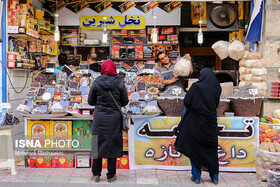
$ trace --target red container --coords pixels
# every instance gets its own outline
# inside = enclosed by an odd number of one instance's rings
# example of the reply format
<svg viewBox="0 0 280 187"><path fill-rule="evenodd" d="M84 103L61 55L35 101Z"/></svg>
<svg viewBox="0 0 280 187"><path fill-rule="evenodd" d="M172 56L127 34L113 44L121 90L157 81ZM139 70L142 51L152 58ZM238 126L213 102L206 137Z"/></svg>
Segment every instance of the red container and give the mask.
<svg viewBox="0 0 280 187"><path fill-rule="evenodd" d="M124 155L123 157L117 158L116 168L119 169L129 169L129 160L128 155ZM107 168L107 159L103 159L102 162L102 168Z"/></svg>
<svg viewBox="0 0 280 187"><path fill-rule="evenodd" d="M271 88L276 90L280 88L279 86L271 86L273 87Z"/></svg>
<svg viewBox="0 0 280 187"><path fill-rule="evenodd" d="M52 162L51 162L52 160L50 159L52 159L50 155L42 155L32 154L28 157L30 157L30 167L51 167Z"/></svg>
<svg viewBox="0 0 280 187"><path fill-rule="evenodd" d="M16 60L8 60L7 62L7 66L11 68L15 68L16 66Z"/></svg>
<svg viewBox="0 0 280 187"><path fill-rule="evenodd" d="M278 97L278 94L271 94L271 97Z"/></svg>
<svg viewBox="0 0 280 187"><path fill-rule="evenodd" d="M56 168L60 167L58 168L65 167L74 167L74 154L65 154L63 155L54 155L50 156L52 157L52 167Z"/></svg>
<svg viewBox="0 0 280 187"><path fill-rule="evenodd" d="M277 85L275 86L279 85L279 82L273 82L270 84L275 85Z"/></svg>

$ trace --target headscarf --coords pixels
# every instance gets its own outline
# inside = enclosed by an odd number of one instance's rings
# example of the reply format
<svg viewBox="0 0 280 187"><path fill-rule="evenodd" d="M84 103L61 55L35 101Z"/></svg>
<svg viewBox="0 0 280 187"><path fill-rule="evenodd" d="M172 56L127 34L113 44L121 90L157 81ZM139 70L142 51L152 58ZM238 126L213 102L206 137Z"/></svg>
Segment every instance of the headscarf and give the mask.
<svg viewBox="0 0 280 187"><path fill-rule="evenodd" d="M214 73L212 69L208 68L205 68L200 71L199 80L199 82L197 82L197 85L202 86L200 87L208 88L212 87L213 89L213 87L218 90L221 89L220 86L220 84Z"/></svg>
<svg viewBox="0 0 280 187"><path fill-rule="evenodd" d="M195 86L193 90L194 94L194 98L192 100L195 104L192 108L198 113L200 113L204 115L208 115L213 121L216 120L216 109L218 106L220 98L221 90L220 84L214 73L212 69L206 68L205 68L200 71L199 81L195 83L194 82Z"/></svg>
<svg viewBox="0 0 280 187"><path fill-rule="evenodd" d="M116 76L118 75L116 71L116 67L113 61L109 60L106 60L102 62L101 67L101 74L104 75L111 75Z"/></svg>

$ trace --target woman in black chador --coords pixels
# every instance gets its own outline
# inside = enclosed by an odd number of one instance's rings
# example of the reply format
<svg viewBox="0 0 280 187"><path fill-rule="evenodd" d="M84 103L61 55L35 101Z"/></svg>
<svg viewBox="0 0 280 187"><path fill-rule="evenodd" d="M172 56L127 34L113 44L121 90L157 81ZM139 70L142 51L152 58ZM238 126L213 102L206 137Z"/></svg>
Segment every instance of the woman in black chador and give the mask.
<svg viewBox="0 0 280 187"><path fill-rule="evenodd" d="M205 68L200 71L199 81L193 84L184 99L184 103L187 109L187 111L182 119L183 120L178 127L179 132L175 144L176 150L182 153L186 156L190 158L192 167L192 181L198 184L200 183L201 169L203 169L209 172L211 179L215 184L218 184L218 175L219 171L218 156L218 138L217 115L217 109L219 102L221 91L220 85L212 70L208 68Z"/></svg>

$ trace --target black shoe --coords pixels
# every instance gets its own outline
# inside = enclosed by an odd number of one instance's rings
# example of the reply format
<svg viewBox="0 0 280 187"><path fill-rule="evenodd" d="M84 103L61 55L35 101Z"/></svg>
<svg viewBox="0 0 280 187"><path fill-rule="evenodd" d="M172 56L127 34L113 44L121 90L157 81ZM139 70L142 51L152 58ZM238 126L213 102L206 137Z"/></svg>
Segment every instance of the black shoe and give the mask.
<svg viewBox="0 0 280 187"><path fill-rule="evenodd" d="M107 178L108 183L111 183L117 180L117 176L115 174L112 178L108 179Z"/></svg>
<svg viewBox="0 0 280 187"><path fill-rule="evenodd" d="M218 179L211 179L214 184L217 185L218 183Z"/></svg>
<svg viewBox="0 0 280 187"><path fill-rule="evenodd" d="M93 176L92 179L94 182L98 183L100 180L100 176Z"/></svg>
<svg viewBox="0 0 280 187"><path fill-rule="evenodd" d="M192 181L196 184L200 184L201 180L199 179L195 179L192 177L191 176L191 181Z"/></svg>

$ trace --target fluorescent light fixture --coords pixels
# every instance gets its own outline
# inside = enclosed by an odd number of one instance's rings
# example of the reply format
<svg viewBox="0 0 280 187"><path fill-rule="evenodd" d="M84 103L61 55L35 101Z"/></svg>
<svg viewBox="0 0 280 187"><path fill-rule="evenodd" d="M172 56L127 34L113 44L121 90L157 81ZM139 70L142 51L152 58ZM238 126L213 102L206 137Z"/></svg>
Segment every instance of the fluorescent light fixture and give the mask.
<svg viewBox="0 0 280 187"><path fill-rule="evenodd" d="M59 14L55 14L55 26L54 39L55 41L59 41L60 37L60 32L58 26L58 20Z"/></svg>
<svg viewBox="0 0 280 187"><path fill-rule="evenodd" d="M203 36L202 29L200 28L198 33L198 37L197 38L198 44L202 44L203 42Z"/></svg>
<svg viewBox="0 0 280 187"><path fill-rule="evenodd" d="M104 28L102 34L102 41L104 44L107 43L107 39L108 37L106 28Z"/></svg>
<svg viewBox="0 0 280 187"><path fill-rule="evenodd" d="M151 33L151 37L152 43L157 43L158 36L157 33L156 28L153 28L152 32Z"/></svg>
<svg viewBox="0 0 280 187"><path fill-rule="evenodd" d="M58 27L57 25L54 33L54 39L55 41L59 41L60 37L60 32Z"/></svg>

